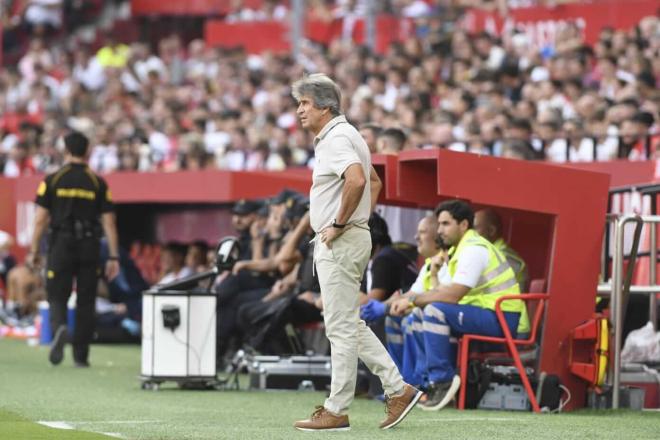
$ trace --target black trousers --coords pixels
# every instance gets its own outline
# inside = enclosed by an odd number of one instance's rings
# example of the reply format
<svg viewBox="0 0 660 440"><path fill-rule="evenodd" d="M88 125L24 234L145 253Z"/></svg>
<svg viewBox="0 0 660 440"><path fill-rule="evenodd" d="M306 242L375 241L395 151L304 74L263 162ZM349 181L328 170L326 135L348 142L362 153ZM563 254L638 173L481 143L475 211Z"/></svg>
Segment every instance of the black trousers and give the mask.
<svg viewBox="0 0 660 440"><path fill-rule="evenodd" d="M86 361L95 326L95 302L97 294L97 284L100 271L99 265L100 243L97 238L89 238L77 239L71 234L59 232L54 234L51 240L48 252L48 262L46 287L48 296L51 329L54 333L60 326L67 324L67 303L72 291L73 282L75 278L77 295L75 318L75 325L72 341L75 361Z"/></svg>

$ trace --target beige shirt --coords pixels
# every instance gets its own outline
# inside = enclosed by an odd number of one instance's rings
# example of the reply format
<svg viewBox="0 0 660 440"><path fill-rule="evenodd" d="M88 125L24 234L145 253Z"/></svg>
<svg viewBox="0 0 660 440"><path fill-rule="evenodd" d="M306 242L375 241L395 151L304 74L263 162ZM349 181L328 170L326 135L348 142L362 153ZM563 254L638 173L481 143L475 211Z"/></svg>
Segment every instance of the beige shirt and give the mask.
<svg viewBox="0 0 660 440"><path fill-rule="evenodd" d="M313 172L313 181L310 193L310 220L313 230L317 232L332 224L338 213L341 203L344 183L343 174L350 165L357 163L361 165L367 182L358 206L348 221L351 224L366 224L369 218L371 205L370 180L371 159L368 146L355 127L348 123L344 115L340 115L329 121L314 139L315 149L315 164Z"/></svg>

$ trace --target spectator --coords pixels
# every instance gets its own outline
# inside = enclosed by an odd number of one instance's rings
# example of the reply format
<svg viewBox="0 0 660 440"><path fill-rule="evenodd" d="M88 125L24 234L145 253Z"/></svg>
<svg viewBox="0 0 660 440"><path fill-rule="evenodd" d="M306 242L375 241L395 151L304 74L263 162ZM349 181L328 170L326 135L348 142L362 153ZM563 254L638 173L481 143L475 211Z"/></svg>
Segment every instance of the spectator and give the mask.
<svg viewBox="0 0 660 440"><path fill-rule="evenodd" d="M406 148L406 135L401 129L395 128L389 128L382 131L378 136L376 144L377 152L383 154L397 154Z"/></svg>
<svg viewBox="0 0 660 440"><path fill-rule="evenodd" d="M6 290L7 282L7 276L9 272L16 264L16 260L11 254L11 248L14 243L13 237L7 232L0 230L0 283L1 281L0 287L4 287Z"/></svg>
<svg viewBox="0 0 660 440"><path fill-rule="evenodd" d="M164 285L175 281L180 280L193 274L192 269L186 266L185 263L187 248L184 244L172 241L165 245L161 253L161 273L159 285Z"/></svg>
<svg viewBox="0 0 660 440"><path fill-rule="evenodd" d="M359 130L361 135L364 139L368 146L372 154L377 152L377 140L382 131L382 127L377 124L371 123L366 123L361 125Z"/></svg>
<svg viewBox="0 0 660 440"><path fill-rule="evenodd" d="M21 141L12 148L9 155L9 159L5 164L3 173L5 177L12 177L27 176L35 174L36 170L32 162L32 158L30 156L30 146L26 141Z"/></svg>
<svg viewBox="0 0 660 440"><path fill-rule="evenodd" d="M543 49L535 46L528 35L507 27L499 38L485 33L471 35L463 30L441 28L437 9L419 2L394 2L390 9L424 17L413 20L417 36L393 45L384 54L376 54L349 41L331 42L327 48L306 42L297 61L288 55L254 54L205 46L203 41L192 41L185 52L176 34L152 42L157 51L143 41L121 46L112 37L96 55L72 36L53 39L34 38L18 63L19 75L10 67L1 71L0 101L3 105L0 163L5 163L21 122L30 121L42 130L29 148L38 173L56 169L63 161L55 146L58 134L72 127L94 138L98 129L99 173L118 170L173 171L182 169L273 170L314 165L313 137L296 127L295 106L288 92L290 81L304 71L322 71L336 77L345 91L347 115L356 125L371 123L387 128L402 128L408 137L407 148L440 148L503 156L503 142L518 139L532 144L537 154L505 152L510 155L544 161L541 138L546 138L547 161L591 161L595 143L597 160L609 160L618 156L628 157L631 146L618 143L620 130L637 112L648 112L657 120L657 86L660 82L657 52L659 23L657 17L645 17L633 31L604 30L593 48L587 46L575 26L565 25ZM354 19L364 15L363 2L313 3L309 14L329 21L343 16L347 38L353 31ZM278 19L284 10L281 2L269 2L249 14ZM451 5L442 7L444 16L453 17L458 11ZM238 19L248 9L237 3L234 7ZM375 150L375 141L365 134L371 149ZM637 128L626 124L627 136ZM123 141L122 151L111 151ZM636 152L631 159L644 159ZM551 123L545 116L555 113ZM100 139L110 135L110 143Z"/></svg>
<svg viewBox="0 0 660 440"><path fill-rule="evenodd" d="M48 29L59 29L62 24L62 0L28 0L24 14L26 23L31 27L33 33L41 35Z"/></svg>
<svg viewBox="0 0 660 440"><path fill-rule="evenodd" d="M104 46L97 52L96 57L100 65L105 68L115 68L120 69L125 67L128 62L130 54L130 48L126 45L119 42L112 36L108 36L105 46Z"/></svg>

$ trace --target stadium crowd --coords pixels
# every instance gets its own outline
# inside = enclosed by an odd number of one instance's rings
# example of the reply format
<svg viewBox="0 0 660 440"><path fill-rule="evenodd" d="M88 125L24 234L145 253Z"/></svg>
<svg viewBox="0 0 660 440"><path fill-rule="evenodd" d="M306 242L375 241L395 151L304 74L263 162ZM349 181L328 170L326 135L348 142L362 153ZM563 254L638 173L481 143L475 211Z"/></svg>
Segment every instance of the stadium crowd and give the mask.
<svg viewBox="0 0 660 440"><path fill-rule="evenodd" d="M50 172L62 163L60 135L71 127L92 137L91 167L98 172L193 170L211 168L231 170L280 170L314 165L312 141L297 125L289 84L307 72L324 72L337 79L344 92L344 108L348 118L370 136L372 151L395 154L403 150L421 148L447 148L459 151L556 162L606 160L617 158L644 159L655 156L658 134L660 66L660 23L657 17L646 17L631 31L603 29L595 46L586 45L577 24L565 24L552 44L537 49L526 34L510 28L498 38L484 32L472 36L446 20L449 9L425 2L392 2L399 12L408 11L415 24L415 37L393 45L382 55L340 38L325 47L306 41L297 60L286 54L247 54L240 49L211 48L201 40L185 42L175 34L151 44L140 41L122 44L109 33L102 48L86 45L74 36L60 40L36 31L16 65L5 65L0 72L0 172L8 177ZM331 2L315 2L332 13ZM283 13L277 2L265 2ZM423 8L413 14L413 5Z"/></svg>

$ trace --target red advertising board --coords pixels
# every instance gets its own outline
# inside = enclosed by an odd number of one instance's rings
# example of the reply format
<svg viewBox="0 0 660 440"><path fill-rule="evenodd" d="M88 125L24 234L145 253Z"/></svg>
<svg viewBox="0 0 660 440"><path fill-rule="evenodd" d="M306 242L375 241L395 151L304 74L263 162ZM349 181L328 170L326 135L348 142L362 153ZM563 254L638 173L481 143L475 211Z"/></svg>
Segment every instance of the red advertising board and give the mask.
<svg viewBox="0 0 660 440"><path fill-rule="evenodd" d="M183 1L151 0L131 0L131 12L133 16L148 15L222 15L229 13L232 9L232 0L187 0ZM262 0L243 0L243 6L255 9L261 8Z"/></svg>
<svg viewBox="0 0 660 440"><path fill-rule="evenodd" d="M224 47L244 47L248 53L259 53L265 51L282 52L290 50L290 33L289 22L270 21L226 23L222 20L207 20L205 27L205 40L210 45ZM365 23L363 19L355 20L350 28L345 28L343 20L338 19L329 22L310 20L305 23L305 33L307 38L318 43L327 44L336 39L346 36L361 44L365 42ZM393 41L402 41L413 33L414 27L410 20L381 14L376 21L376 52L384 53Z"/></svg>
<svg viewBox="0 0 660 440"><path fill-rule="evenodd" d="M540 47L552 41L562 25L570 22L576 23L583 33L587 43L592 44L597 41L600 30L604 27L610 26L616 29L628 29L638 24L641 18L657 14L660 4L657 0L602 0L589 3L579 3L559 5L552 7L543 6L513 9L504 17L497 12L474 9L468 10L462 21L462 27L471 32L487 31L498 36L507 29L518 28L528 35L535 46Z"/></svg>
<svg viewBox="0 0 660 440"><path fill-rule="evenodd" d="M289 28L285 23L273 21L265 22L250 22L228 23L222 20L207 20L205 26L205 40L208 45L228 48L237 47L242 47L249 53L260 53L265 51L280 52L286 52L290 50Z"/></svg>

